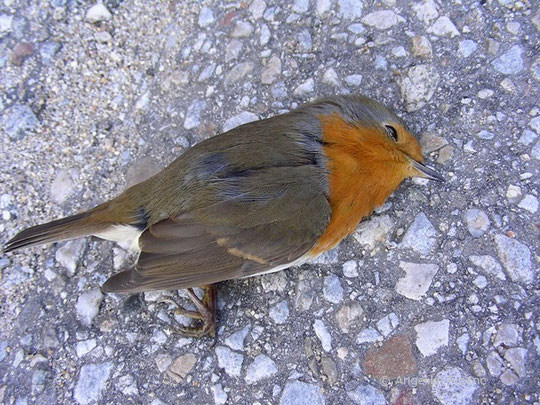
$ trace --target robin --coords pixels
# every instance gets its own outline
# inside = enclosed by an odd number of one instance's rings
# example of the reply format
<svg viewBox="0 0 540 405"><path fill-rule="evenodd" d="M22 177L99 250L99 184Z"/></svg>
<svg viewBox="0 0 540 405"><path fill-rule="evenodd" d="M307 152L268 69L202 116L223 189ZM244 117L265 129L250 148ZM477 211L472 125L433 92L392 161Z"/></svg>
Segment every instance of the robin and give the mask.
<svg viewBox="0 0 540 405"><path fill-rule="evenodd" d="M140 252L136 264L131 268L110 277L102 287L103 292L132 293L163 289L186 289L197 310L178 309L180 313L202 321L200 327L182 328L181 332L192 336L215 335L216 293L214 283L277 271L302 263L334 247L355 230L361 220L382 204L404 179L414 176L443 181L441 176L425 165L419 144L402 120L382 104L360 95L344 95L325 98L302 106L291 112L243 125L195 145L155 176L128 189L115 198L85 212L23 230L5 245L5 252L36 245L93 235L103 239L129 243ZM205 290L201 300L192 289L199 285Z"/></svg>

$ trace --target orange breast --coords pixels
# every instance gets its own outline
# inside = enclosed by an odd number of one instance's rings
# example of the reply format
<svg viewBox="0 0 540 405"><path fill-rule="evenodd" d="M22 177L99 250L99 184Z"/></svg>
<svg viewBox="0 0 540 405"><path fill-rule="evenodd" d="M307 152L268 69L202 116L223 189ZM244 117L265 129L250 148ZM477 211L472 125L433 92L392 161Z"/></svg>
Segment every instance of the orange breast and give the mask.
<svg viewBox="0 0 540 405"><path fill-rule="evenodd" d="M366 127L359 128L349 124L336 114L321 117L325 144L324 149L327 159L327 167L329 171L329 201L332 212L331 218L328 226L323 234L308 254L312 256L316 256L336 246L343 238L354 232L361 220L372 213L376 207L382 205L387 198L401 182L405 176L398 162L393 162L388 147L380 137L373 134L377 129Z"/></svg>

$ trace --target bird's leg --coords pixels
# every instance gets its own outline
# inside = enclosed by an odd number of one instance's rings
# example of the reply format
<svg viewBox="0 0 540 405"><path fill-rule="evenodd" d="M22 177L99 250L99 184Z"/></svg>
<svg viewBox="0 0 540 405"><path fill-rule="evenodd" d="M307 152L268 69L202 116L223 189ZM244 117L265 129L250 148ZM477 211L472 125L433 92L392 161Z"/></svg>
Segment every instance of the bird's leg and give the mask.
<svg viewBox="0 0 540 405"><path fill-rule="evenodd" d="M192 288L186 289L188 295L198 311L189 311L179 307L176 311L180 314L191 318L201 320L203 325L196 327L181 327L179 332L186 336L201 337L208 335L215 336L216 330L216 311L217 307L216 296L216 289L214 284L202 286L205 293L202 300L195 294Z"/></svg>
<svg viewBox="0 0 540 405"><path fill-rule="evenodd" d="M163 298L158 301L160 302L172 305L174 308L175 306L174 312L178 315L180 315L195 319L202 319L202 315L197 311L193 311L180 307L177 303L170 299L166 298Z"/></svg>

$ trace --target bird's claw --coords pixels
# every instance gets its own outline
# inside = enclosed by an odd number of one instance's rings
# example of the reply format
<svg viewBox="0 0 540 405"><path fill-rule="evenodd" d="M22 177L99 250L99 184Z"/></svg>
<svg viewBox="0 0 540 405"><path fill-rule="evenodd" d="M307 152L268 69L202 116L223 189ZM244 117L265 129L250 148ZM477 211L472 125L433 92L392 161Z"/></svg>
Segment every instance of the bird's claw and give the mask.
<svg viewBox="0 0 540 405"><path fill-rule="evenodd" d="M191 288L186 289L188 296L195 306L197 310L193 311L183 308L170 299L164 299L161 301L175 306L175 314L182 315L194 319L202 321L202 325L194 327L179 327L179 333L187 337L202 337L208 335L214 337L216 333L216 321L215 317L216 313L216 288L212 285L207 285L202 287L206 293L201 301Z"/></svg>

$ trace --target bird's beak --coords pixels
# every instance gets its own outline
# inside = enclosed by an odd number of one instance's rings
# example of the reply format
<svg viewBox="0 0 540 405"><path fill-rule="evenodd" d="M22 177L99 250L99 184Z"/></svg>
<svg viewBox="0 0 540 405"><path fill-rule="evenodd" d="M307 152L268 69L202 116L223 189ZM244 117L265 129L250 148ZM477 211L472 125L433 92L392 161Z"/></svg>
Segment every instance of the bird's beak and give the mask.
<svg viewBox="0 0 540 405"><path fill-rule="evenodd" d="M445 180L442 176L432 169L421 163L407 156L407 158L413 168L420 172L420 177L426 178L430 180L433 180L441 182L445 182Z"/></svg>

